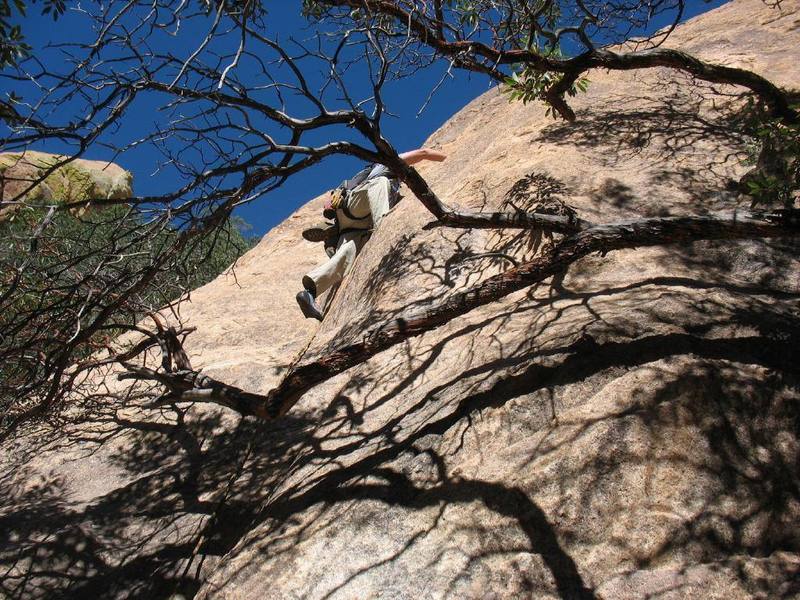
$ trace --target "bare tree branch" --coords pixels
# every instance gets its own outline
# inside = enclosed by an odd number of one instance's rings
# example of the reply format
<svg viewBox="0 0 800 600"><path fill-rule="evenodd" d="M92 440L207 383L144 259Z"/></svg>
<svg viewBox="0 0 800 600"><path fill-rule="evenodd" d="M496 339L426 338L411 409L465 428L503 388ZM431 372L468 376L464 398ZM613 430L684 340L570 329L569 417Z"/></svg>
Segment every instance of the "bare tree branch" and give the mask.
<svg viewBox="0 0 800 600"><path fill-rule="evenodd" d="M338 22L348 20L353 9L361 9L393 20L398 30L407 30L420 44L428 47L460 68L482 73L503 84L510 74L499 67L521 65L542 73L559 73L563 75L544 95L544 99L553 105L564 119L573 120L576 116L563 98L574 82L590 69L628 70L664 67L685 72L700 80L746 87L766 103L772 115L789 123L797 123L799 118L783 91L766 79L748 70L713 64L683 52L660 47L683 16L683 2L644 2L629 6L603 2L596 4L598 12L594 12L584 3L579 1L575 26L559 27L555 24L565 17L554 18L553 13L560 11L558 3L542 2L538 11L530 13L527 2L497 2L489 0L476 0L451 6L446 14L438 2L432 8L424 1L395 2L388 0L315 0L316 5L329 8L328 16ZM604 40L626 41L634 27L645 27L656 14L673 12L672 22L666 29L636 41L644 49L627 52L615 52L602 45ZM444 35L445 27L459 27L471 13L481 18L480 34L451 40ZM561 57L558 52L563 42L571 36L576 37L583 47L572 56ZM538 35L545 45L532 45ZM528 35L522 44L519 36L526 30ZM622 19L628 24L627 30L618 26ZM516 10L525 17L517 17ZM347 12L334 12L338 8Z"/></svg>
<svg viewBox="0 0 800 600"><path fill-rule="evenodd" d="M163 0L132 0L79 8L94 33L91 41L58 44L58 61L34 56L0 73L9 88L25 89L22 97L9 96L0 103L3 136L0 146L30 173L22 177L0 176L0 227L7 243L0 252L0 428L8 433L24 420L52 412L67 398L79 397L93 371L122 364L124 378L142 380L164 389L163 402L211 401L267 419L285 413L307 389L402 341L435 328L478 307L558 273L591 252L710 239L734 239L797 235L797 211L634 220L626 223L595 224L574 216L521 211L474 212L447 205L416 170L406 165L382 130L382 116L389 113L382 92L386 82L426 68L436 57L502 81L516 64L556 74L543 96L568 117L572 111L564 100L585 70L598 67L619 70L666 67L688 72L700 80L741 85L757 93L786 123L797 119L781 90L749 71L709 64L681 52L660 47L673 27L636 42L634 52L612 52L605 41L644 28L655 15L684 10L682 0L630 5L578 0L575 15L563 15L556 0L538 3L480 0L459 3L369 0L312 0L342 27L331 33L320 31L311 41L282 43L268 32L263 3L255 1L207 3L208 12ZM272 191L332 155L347 155L387 165L421 201L440 227L546 230L564 237L541 256L451 296L438 305L377 323L360 338L331 349L325 356L304 357L268 396L253 394L195 372L181 346L188 329L157 322L153 333L140 324L165 305L178 306L197 280L191 275L229 233L233 210L254 201L268 206ZM153 169L177 183L159 195L133 197L59 188L53 198L36 195L43 184L76 169L77 159L91 149L114 158L144 147L154 154ZM179 36L190 20L205 36L192 40L189 57L154 38ZM40 165L27 164L31 148L58 142L61 155ZM161 365L156 370L136 361L159 348ZM142 336L121 350L112 341L125 332ZM569 38L584 48L567 56L558 49ZM144 106L150 122L144 123L136 111ZM128 119L138 119L132 135Z"/></svg>
<svg viewBox="0 0 800 600"><path fill-rule="evenodd" d="M120 378L137 378L157 381L166 387L175 401L210 402L221 404L244 414L272 420L287 413L308 389L339 374L408 339L435 329L477 308L563 272L579 259L596 252L606 253L617 250L678 243L685 244L703 240L726 240L797 236L800 232L800 210L782 211L770 213L737 212L702 216L670 217L633 220L590 226L564 239L539 257L490 278L466 290L455 293L434 306L395 317L370 327L359 339L327 348L319 355L304 358L290 369L278 386L265 395L248 393L196 372L160 373L136 367L128 367L129 373L119 374Z"/></svg>

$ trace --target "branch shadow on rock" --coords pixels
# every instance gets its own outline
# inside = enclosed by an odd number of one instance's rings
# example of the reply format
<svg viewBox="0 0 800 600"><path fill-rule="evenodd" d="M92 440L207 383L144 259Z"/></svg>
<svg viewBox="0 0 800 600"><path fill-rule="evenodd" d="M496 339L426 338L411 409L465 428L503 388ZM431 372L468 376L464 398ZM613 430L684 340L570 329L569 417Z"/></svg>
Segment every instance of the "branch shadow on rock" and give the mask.
<svg viewBox="0 0 800 600"><path fill-rule="evenodd" d="M362 577L410 558L410 550L445 529L444 511L473 504L510 533L467 553L459 571L444 559L444 549L430 560L450 577L445 589L457 596L486 562L515 553L529 560L517 584L532 594L555 592L565 597L593 597L598 582L622 569L646 569L673 555L711 562L733 555L766 556L778 551L800 551L800 540L791 524L800 501L796 449L798 379L792 353L800 341L800 325L792 308L798 294L767 286L792 269L789 258L775 274L749 285L679 276L642 279L626 285L572 291L560 280L454 322L435 336L418 338L330 383L332 404L300 411L271 424L234 420L222 409L162 407L122 411L109 404L94 404L92 414L73 428L27 440L26 456L64 454L77 462L96 453L110 470L89 475L120 480L88 501L76 499L75 483L60 475L41 482L22 455L0 486L0 565L5 573L0 590L8 598L194 596L205 583L212 592L236 583L213 575L234 558L247 565L288 562L304 543L329 529L333 535L375 503L398 518L411 513L422 515L391 554L354 567L342 563L340 578L312 595L331 596ZM708 479L690 517L660 524L658 541L644 547L585 524L614 522L614 514L640 513L645 521L658 500L656 493L632 500L624 494L630 472L645 466L644 490L657 486L665 469L679 481L681 470L701 470ZM372 311L366 320L385 319L439 299L443 291L468 284L453 269L460 261L444 261L411 234L402 238L379 266L382 279L369 289L371 303L410 273L427 277L415 300L390 311ZM524 477L517 484L463 473L461 466L479 451L478 443L504 453ZM608 406L593 402L586 389L602 389L626 372L647 368L648 382L626 391L627 404ZM700 468L680 446L671 454L665 435L690 428L708 452ZM474 256L476 246L468 232L450 231L442 234L460 257ZM671 255L694 267L707 267L695 249L679 248ZM584 547L597 548L611 567L590 569ZM470 261L470 273L477 278L503 266L489 261ZM464 516L454 532L475 535L477 525ZM435 369L454 359L464 366L456 373ZM775 590L741 576L754 593ZM339 336L357 335L364 323L345 326ZM548 461L560 461L564 467L551 472L539 467ZM52 459L53 472L64 471L63 459ZM761 381L751 373L769 373Z"/></svg>
<svg viewBox="0 0 800 600"><path fill-rule="evenodd" d="M564 451L607 420L644 419L652 437L679 417L670 406L682 393L724 383L714 365L720 361L761 365L775 374L766 389L798 388L789 350L800 340L800 328L793 318L777 311L768 321L763 306L754 301L751 310L737 313L738 321L764 324L759 335L732 339L707 339L690 332L646 336L626 341L598 341L588 332L569 344L544 348L519 347L416 394L416 402L402 404L403 385L362 409L339 399L319 421L297 417L272 428L246 421L233 428L223 426L220 411L185 416L180 424L124 419L119 435L127 435L126 452L115 457L132 480L87 505L70 504L59 479L23 490L24 467L3 487L3 531L8 532L0 554L4 569L3 594L11 598L145 595L160 598L178 592L191 597L199 588L207 568L231 552L241 556L258 542L258 550L249 560L273 560L346 517L362 502L372 501L413 511L478 502L489 512L512 520L528 541L491 548L471 559L478 562L512 550L540 557L559 593L567 597L592 597L591 588L571 552L579 540L556 524L562 520L543 507L530 483L516 486L451 473L477 415L513 405L510 415L541 413L527 422L530 432L556 431L560 425L549 418L548 393L619 368L650 364L674 356L692 355L707 365L682 383L666 381L648 405L633 405L616 414L591 418L536 447L530 461ZM681 410L694 411L693 422L706 423L704 433L719 461L714 477L721 487L706 502L710 508L677 529L652 555L639 558L639 567L657 563L660 555L688 548L706 561L736 552L765 555L780 549L798 550L798 540L786 526L787 506L798 501L797 472L775 445L800 417L791 404L771 412L769 395L731 394L727 388L708 396L712 404L681 402ZM627 454L621 443L625 428L620 425L577 471L564 470L560 485L575 489L570 482L579 480L584 493L566 500L577 522L598 512L596 492L615 478L626 462L662 459ZM537 301L522 300L523 305L459 329L427 351L432 357L505 319L519 319L536 312ZM715 499L744 491L756 499L748 511L720 524ZM369 415L391 400L404 408L385 421L371 419ZM426 476L408 474L409 462L425 456ZM761 535L743 535L748 522L763 520ZM767 452L758 463L753 463L752 446L755 442ZM95 423L102 431L120 418L112 415ZM636 293L635 289L607 291L610 296ZM271 538L282 539L283 547L271 547ZM620 464L607 463L608 456L619 456ZM656 289L667 281L642 283ZM593 298L574 295L578 305ZM352 580L374 567L352 574ZM527 583L542 592L535 579ZM165 467L165 455L175 458ZM293 543L284 544L289 531Z"/></svg>
<svg viewBox="0 0 800 600"><path fill-rule="evenodd" d="M754 134L746 124L746 115L739 95L727 94L711 85L681 82L683 78L673 74L648 85L642 95L618 94L610 98L607 110L596 107L579 111L577 122L548 125L540 133L536 141L594 149L593 160L606 167L614 167L632 159L640 160L647 168L652 186L656 189L660 186L677 188L691 195L694 200L693 209L701 213L729 208L738 196L739 180L732 178L732 169L739 165L754 162ZM601 186L596 195L596 202L610 199L613 205L627 208L631 213L646 216L659 216L661 209L657 197L638 199L630 195L612 179Z"/></svg>

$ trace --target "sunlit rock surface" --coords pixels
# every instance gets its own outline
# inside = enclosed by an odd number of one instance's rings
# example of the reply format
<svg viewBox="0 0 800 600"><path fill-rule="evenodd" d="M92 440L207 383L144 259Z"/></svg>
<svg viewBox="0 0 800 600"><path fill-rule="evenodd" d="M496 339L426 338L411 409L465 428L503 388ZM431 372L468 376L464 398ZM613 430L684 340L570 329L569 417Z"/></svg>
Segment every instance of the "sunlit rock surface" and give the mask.
<svg viewBox="0 0 800 600"><path fill-rule="evenodd" d="M24 200L29 205L46 204L54 201L61 202L77 202L87 199L124 199L132 196L132 175L115 163L94 160L76 159L66 162L68 157L34 151L27 151L23 153L0 153L0 200L10 200L25 191ZM15 210L14 206L0 208L0 215Z"/></svg>
<svg viewBox="0 0 800 600"><path fill-rule="evenodd" d="M2 489L0 561L9 571L0 592L14 597L200 594L201 598L748 598L798 595L800 536L797 349L800 287L796 242L767 241L633 250L585 258L560 278L481 308L434 332L387 351L308 393L285 420L264 426L221 409L193 408L178 427L172 415L104 413L51 438L40 431L7 443ZM637 73L590 73L590 91L574 101L579 120L571 125L545 117L543 107L510 103L494 90L473 101L431 137L428 144L449 154L447 162L420 168L444 201L473 209L570 204L582 218L599 221L727 209L742 205L734 184L748 169L746 140L723 107L731 90L704 85L688 88L677 74L656 69ZM323 325L302 318L293 299L303 273L325 258L321 246L302 241L299 231L316 221L321 201L313 200L272 231L227 274L195 292L180 313L186 325L199 327L186 344L195 367L247 390L267 392L299 354L357 337L364 326L476 283L539 251L547 236L426 227L432 218L408 192L370 241L332 303ZM800 3L784 0L779 11L756 0L737 0L679 27L669 43L717 62L751 68L784 86L797 85L800 60Z"/></svg>

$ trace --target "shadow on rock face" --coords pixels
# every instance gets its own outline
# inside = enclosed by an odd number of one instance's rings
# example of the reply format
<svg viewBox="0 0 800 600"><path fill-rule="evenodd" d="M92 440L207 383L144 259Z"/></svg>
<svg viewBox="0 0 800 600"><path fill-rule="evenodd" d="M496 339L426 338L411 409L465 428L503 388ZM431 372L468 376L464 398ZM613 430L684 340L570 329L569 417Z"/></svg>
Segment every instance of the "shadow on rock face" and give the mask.
<svg viewBox="0 0 800 600"><path fill-rule="evenodd" d="M303 422L291 418L282 426L280 438L265 444L256 458L250 456L249 473L238 471L248 451L248 439L254 435L253 423L231 428L219 411L185 413L166 409L162 412L132 411L125 418L111 411L81 422L74 430L68 423L53 436L39 436L18 455L16 469L5 472L0 490L0 561L4 574L0 588L1 595L8 598L167 597L178 592L192 597L199 586L198 571L203 562L213 557L234 521L244 528L252 511L251 503L265 496L261 486L255 485L244 493L237 486L250 487L247 478L263 470L279 469L284 460L291 460L290 449L302 434ZM72 499L82 491L74 489L74 479L89 485L107 483L110 490L88 503ZM36 471L27 467L28 461L43 461L52 465L52 472L67 471L71 484L63 476L41 481L41 464ZM91 463L88 472L75 474L70 470L84 462ZM258 428L260 435L269 437L269 429Z"/></svg>
<svg viewBox="0 0 800 600"><path fill-rule="evenodd" d="M704 597L710 589L723 598L788 597L800 593L800 472L800 385L795 357L800 338L797 243L776 242L706 243L677 248L633 250L584 258L562 276L474 311L429 334L408 341L310 391L286 418L271 424L239 419L223 409L151 407L146 390L130 409L89 397L73 422L26 432L0 459L0 595L11 598L168 598L175 594L205 598L519 597L554 598ZM726 188L742 155L742 134L728 116L709 118L703 99L671 87L640 97L615 92L569 126L528 118L503 141L508 156L486 168L477 158L472 179L453 183L475 192L474 205L488 209L513 206L617 218L733 208L740 200ZM371 324L432 304L540 252L547 239L530 232L500 233L425 227L432 217L407 199L386 217L388 227L372 237L316 335L314 352L353 339ZM570 173L570 164L547 172L529 155L531 134L543 155L572 145L595 155L572 155L582 166L597 158L597 169ZM275 240L295 259L297 232L310 222L310 211ZM279 276L273 246L265 243L258 258L275 269L251 274L259 282ZM276 351L283 369L294 351L308 341L299 334ZM232 332L253 341L234 324L203 345L210 355ZM471 112L453 127L464 137L483 115ZM659 203L654 195L675 188L687 193ZM486 110L523 110L483 98ZM242 306L275 290L261 286ZM278 335L259 338L279 345Z"/></svg>
<svg viewBox="0 0 800 600"><path fill-rule="evenodd" d="M797 551L798 538L791 524L797 516L797 404L790 399L797 385L787 352L799 333L795 325L789 338L769 341L757 335L735 339L707 339L685 332L634 337L628 341L604 341L586 333L567 345L506 349L434 387L418 384L436 365L425 361L398 382L398 362L373 371L352 390L352 397L370 398L369 404L355 405L346 386L315 438L318 449L297 462L298 485L287 489L260 514L253 530L231 551L221 569L212 575L205 593L244 593L241 587L292 577L309 597L347 597L379 591L437 590L436 595L471 596L488 589L566 597L592 597L592 589L619 568L639 570L679 561L714 563L733 555L768 557L780 550ZM458 329L432 347L417 348L398 361L435 354L440 361L478 331L483 339L504 318L499 315ZM753 593L786 583L742 579L737 583ZM608 295L621 302L632 290L609 290ZM643 282L643 286L668 295L661 282ZM513 310L533 313L540 302ZM580 396L580 390L599 390L592 398ZM414 572L414 585L402 580ZM396 386L379 395L390 381Z"/></svg>
<svg viewBox="0 0 800 600"><path fill-rule="evenodd" d="M540 132L537 141L598 149L597 159L602 166L611 167L636 158L652 170L651 181L653 186L678 186L694 198L696 212L731 208L731 201L720 196L720 190L735 198L738 185L730 170L731 165L742 165L755 157L747 155L748 142L754 139L744 125L741 104L733 95L727 99L720 99L718 90L671 74L651 83L641 82L637 94L614 94L605 107L594 107L579 112L575 123L549 125ZM625 204L638 215L657 216L648 210L659 203L656 197L643 198L632 206L629 191L625 191ZM600 190L599 200L605 201L609 191L612 200L620 195L612 190ZM690 156L690 165L680 166ZM746 169L741 166L741 175Z"/></svg>
<svg viewBox="0 0 800 600"><path fill-rule="evenodd" d="M66 452L71 444L82 452L105 453L128 481L87 504L71 501L63 480L31 481L23 463L4 477L2 507L3 594L11 598L192 596L208 577L203 596L247 594L242 587L292 579L308 597L346 597L383 589L436 590L436 595L473 596L481 590L592 598L594 588L621 571L644 571L672 564L725 562L731 555L770 559L776 552L800 550L795 526L798 508L797 380L791 354L800 339L796 318L752 289L722 288L702 281L663 279L588 293L532 294L493 314L458 325L434 343L424 340L339 385L337 400L323 411L269 426L247 421L232 425L217 411L96 417L93 427L28 452ZM696 315L681 314L684 329L622 335L618 314L634 301L639 312L666 322L659 310L680 298L693 301L707 293ZM789 561L783 580L734 579L750 593L775 591L795 572ZM572 335L549 335L556 321L539 317L547 307L575 325ZM714 329L730 322L761 328L739 337L713 337ZM433 373L457 356L465 368L447 377ZM507 334L520 326L531 332L525 339Z"/></svg>
<svg viewBox="0 0 800 600"><path fill-rule="evenodd" d="M622 161L633 155L668 163L686 153L702 155L707 159L709 168L723 163L732 157L738 159L745 157L742 141L749 133L742 128L742 103L736 94L723 94L711 84L697 81L679 73L662 73L649 80L640 79L635 91L616 91L609 95L607 106L595 106L577 114L576 122L551 124L539 133L540 140L556 143L603 147L618 145L618 151L605 156L607 164ZM720 152L733 149L733 157ZM708 152L709 148L718 152Z"/></svg>
<svg viewBox="0 0 800 600"><path fill-rule="evenodd" d="M777 242L714 244L586 258L565 275L459 318L433 334L409 341L312 391L290 416L270 425L236 418L221 409L151 407L146 389L129 409L89 397L80 418L46 434L30 431L6 457L0 489L0 592L8 598L230 596L286 597L289 592L301 597L474 597L483 595L587 598L616 591L696 589L698 578L729 572L719 583L729 596L796 593L797 563L781 554L800 552L797 522L800 510L797 371L793 352L800 342L793 245ZM338 344L360 334L365 326L434 302L540 252L543 240L525 231L508 235L446 229L419 230L398 234L362 277L368 284L350 291L354 308L335 333ZM534 170L505 190L507 204L571 214L566 183ZM596 199L624 210L640 201L636 190L618 179L606 178ZM384 302L406 284L415 291L387 309Z"/></svg>

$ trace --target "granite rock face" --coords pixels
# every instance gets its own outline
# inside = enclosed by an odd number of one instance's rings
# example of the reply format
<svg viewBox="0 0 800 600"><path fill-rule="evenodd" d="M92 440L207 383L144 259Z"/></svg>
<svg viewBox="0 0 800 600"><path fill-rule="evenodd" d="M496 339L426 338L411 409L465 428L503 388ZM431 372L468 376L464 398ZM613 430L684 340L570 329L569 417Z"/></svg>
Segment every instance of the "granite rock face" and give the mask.
<svg viewBox="0 0 800 600"><path fill-rule="evenodd" d="M797 365L799 277L797 242L769 241L638 249L585 258L560 277L472 312L445 327L390 350L310 391L283 421L264 426L219 408L193 407L177 425L173 417L111 412L48 437L16 440L4 457L1 560L13 575L0 590L10 596L174 594L204 598L746 598L789 597L800 593L800 457ZM494 90L473 101L432 136L428 144L449 154L448 161L420 169L445 202L475 209L518 206L562 209L565 202L584 218L597 221L729 209L743 204L734 184L747 169L747 142L724 106L731 90L688 83L675 73L655 69L636 73L592 73L590 91L575 100L576 124L550 120L539 106L512 104ZM293 299L303 273L324 259L323 247L301 240L300 231L315 221L322 202L315 198L266 236L230 273L194 292L180 313L186 324L199 327L186 344L194 365L220 379L252 391L267 392L301 352L323 353L329 345L356 338L365 326L472 285L539 251L547 236L431 227L431 215L409 193L385 219L330 305L323 324L302 318ZM800 60L800 3L786 0L775 10L756 0L736 0L678 27L669 43L713 61L755 69L783 86L797 85Z"/></svg>
<svg viewBox="0 0 800 600"><path fill-rule="evenodd" d="M55 169L40 183L26 193L25 201L32 204L53 202L76 202L87 198L110 199L124 199L132 196L132 177L130 173L114 163L82 159L75 159ZM17 153L0 153L0 199L6 200L15 197L21 192L25 190L56 165L64 161L68 157L33 151L27 151L23 154ZM4 207L3 211L13 210L13 207Z"/></svg>

